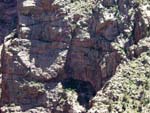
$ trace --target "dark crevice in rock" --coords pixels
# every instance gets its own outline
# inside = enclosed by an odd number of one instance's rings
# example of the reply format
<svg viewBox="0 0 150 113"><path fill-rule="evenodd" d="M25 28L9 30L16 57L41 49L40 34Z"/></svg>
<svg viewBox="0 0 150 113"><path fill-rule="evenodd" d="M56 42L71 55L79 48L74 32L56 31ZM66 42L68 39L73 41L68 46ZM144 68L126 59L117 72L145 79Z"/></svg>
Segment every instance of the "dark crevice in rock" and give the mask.
<svg viewBox="0 0 150 113"><path fill-rule="evenodd" d="M73 40L75 37L76 36L75 29L71 29L71 37L68 49L68 52L66 58L66 62L64 68L65 71L67 75L69 75L74 72L73 71L69 66L69 63L71 59L71 57L70 56L73 45L72 42L73 44Z"/></svg>
<svg viewBox="0 0 150 113"><path fill-rule="evenodd" d="M78 102L87 109L89 109L90 105L89 107L89 102L92 98L93 97L96 95L96 92L94 88L90 82L79 80L74 79L70 78L68 79L66 79L62 81L62 82L64 89L73 90L76 92L77 92L78 96Z"/></svg>

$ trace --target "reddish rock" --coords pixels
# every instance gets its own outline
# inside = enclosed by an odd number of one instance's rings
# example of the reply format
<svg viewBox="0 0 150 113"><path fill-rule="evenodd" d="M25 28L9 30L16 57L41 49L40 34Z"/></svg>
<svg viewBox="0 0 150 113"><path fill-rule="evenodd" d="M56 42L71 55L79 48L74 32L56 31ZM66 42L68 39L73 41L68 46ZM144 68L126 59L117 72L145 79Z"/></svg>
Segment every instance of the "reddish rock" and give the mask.
<svg viewBox="0 0 150 113"><path fill-rule="evenodd" d="M115 0L98 1L97 3L93 2L94 0L81 1L59 0L18 0L17 2L18 6L17 13L19 19L17 29L15 33L11 33L5 40L2 52L2 99L1 103L3 112L4 112L10 109L14 112L27 112L61 113L65 112L72 113L79 113L86 112L86 106L79 104L80 97L86 97L82 100L87 104L92 97L87 97L85 92L87 91L85 87L84 92L76 91L81 86L80 82L89 84L88 89L92 88L93 92L100 90L107 81L115 74L117 66L120 64L121 60L128 58L129 47L135 42L135 44L146 35L141 32L144 32L142 28L146 27L145 23L139 13L137 13L132 0L131 1L121 0L115 4ZM73 79L75 81L80 81L75 84L75 93L72 93L76 97L72 97L71 93L63 86L63 82L69 79ZM22 106L15 109L10 106L6 107L3 105L7 104L11 105L13 103L18 106ZM13 11L6 11L6 17L14 14L15 10ZM128 16L128 14L131 9L134 13ZM75 108L77 105L80 109ZM142 26L138 23L141 22ZM135 16L135 19L131 18ZM4 3L1 4L3 7ZM129 35L129 31L131 31Z"/></svg>

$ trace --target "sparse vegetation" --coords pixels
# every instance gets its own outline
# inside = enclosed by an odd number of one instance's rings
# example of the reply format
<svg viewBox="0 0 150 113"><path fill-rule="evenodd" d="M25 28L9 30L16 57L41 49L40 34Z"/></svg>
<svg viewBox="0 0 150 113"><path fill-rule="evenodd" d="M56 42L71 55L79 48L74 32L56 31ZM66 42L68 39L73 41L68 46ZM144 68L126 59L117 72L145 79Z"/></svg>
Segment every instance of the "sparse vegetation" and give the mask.
<svg viewBox="0 0 150 113"><path fill-rule="evenodd" d="M115 112L126 113L149 113L150 107L150 78L146 75L150 75L150 61L149 63L150 56L150 52L144 52L146 53L142 53L140 57L132 61L129 61L129 62L122 65L121 64L121 68L118 70L117 71L116 75L112 78L108 87L105 88L107 89L103 89L103 94L101 91L100 93L101 97L98 97L102 99L97 103L95 104L98 104L98 107L102 107L102 105L104 110L112 111L111 112L111 113ZM105 100L109 101L109 104L104 101L102 101L104 97L105 99ZM109 105L109 107L108 108L104 107L105 106L106 106ZM117 97L119 99L114 99Z"/></svg>

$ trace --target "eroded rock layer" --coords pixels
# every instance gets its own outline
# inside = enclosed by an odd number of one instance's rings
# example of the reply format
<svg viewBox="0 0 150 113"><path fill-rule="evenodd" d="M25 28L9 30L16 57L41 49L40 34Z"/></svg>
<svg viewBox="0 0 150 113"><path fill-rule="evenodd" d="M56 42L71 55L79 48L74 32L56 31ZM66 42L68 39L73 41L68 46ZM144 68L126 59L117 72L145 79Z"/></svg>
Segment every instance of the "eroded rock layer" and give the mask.
<svg viewBox="0 0 150 113"><path fill-rule="evenodd" d="M89 113L94 112L93 107L91 102L89 102L93 95L94 97L97 90L98 92L107 81L115 74L117 66L124 61L128 61L135 57L137 57L144 51L149 50L149 45L143 44L142 46L139 41L144 38L144 41L148 39L150 26L149 25L149 8L150 6L148 2L145 2L144 5L138 3L133 0L101 0L97 1L93 0L18 0L17 2L18 22L17 29L5 38L4 45L2 51L2 93L1 106L2 104L1 113L17 112L54 113L81 113L85 112L92 107ZM79 102L79 96L82 96L90 94L88 98L89 105ZM72 89L72 87L65 87L64 82L69 79L71 79L76 87ZM87 92L79 91L79 89L86 88L79 85L87 85Z"/></svg>

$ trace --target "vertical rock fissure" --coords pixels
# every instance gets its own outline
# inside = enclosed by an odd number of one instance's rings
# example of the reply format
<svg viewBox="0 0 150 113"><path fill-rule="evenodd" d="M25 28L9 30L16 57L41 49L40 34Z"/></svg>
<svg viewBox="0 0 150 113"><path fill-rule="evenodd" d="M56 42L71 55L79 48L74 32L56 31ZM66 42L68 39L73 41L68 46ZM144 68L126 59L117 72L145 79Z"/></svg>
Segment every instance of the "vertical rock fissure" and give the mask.
<svg viewBox="0 0 150 113"><path fill-rule="evenodd" d="M72 75L73 72L71 71L73 71L69 65L71 58L71 52L73 44L73 40L75 37L75 27L73 30L71 27L71 37L68 49L68 52L66 57L66 61L64 67L67 77L70 77L68 76Z"/></svg>

